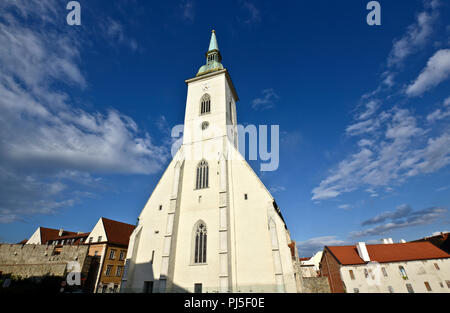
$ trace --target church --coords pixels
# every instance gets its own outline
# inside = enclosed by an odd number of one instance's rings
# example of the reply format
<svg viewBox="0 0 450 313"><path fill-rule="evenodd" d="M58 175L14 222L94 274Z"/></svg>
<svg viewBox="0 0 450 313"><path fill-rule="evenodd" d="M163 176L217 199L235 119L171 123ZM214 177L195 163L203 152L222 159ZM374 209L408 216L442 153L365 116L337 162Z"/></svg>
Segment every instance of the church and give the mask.
<svg viewBox="0 0 450 313"><path fill-rule="evenodd" d="M206 54L206 64L201 67L195 77L187 80L187 95L183 141L181 146L162 176L141 213L136 228L131 235L120 292L189 293L285 292L294 293L300 290L300 279L296 269L295 244L291 239L281 212L271 194L238 150L237 115L236 104L239 99L229 73L223 66L215 32L212 32L209 48Z"/></svg>

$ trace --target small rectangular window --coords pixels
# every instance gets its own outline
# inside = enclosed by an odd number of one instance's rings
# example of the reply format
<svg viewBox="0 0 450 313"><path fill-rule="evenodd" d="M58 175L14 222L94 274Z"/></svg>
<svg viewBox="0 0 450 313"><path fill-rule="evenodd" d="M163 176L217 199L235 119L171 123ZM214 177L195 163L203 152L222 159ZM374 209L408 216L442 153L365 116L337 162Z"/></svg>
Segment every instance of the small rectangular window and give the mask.
<svg viewBox="0 0 450 313"><path fill-rule="evenodd" d="M414 293L414 291L411 284L406 284L406 287L408 291L408 293Z"/></svg>
<svg viewBox="0 0 450 313"><path fill-rule="evenodd" d="M153 286L154 282L152 281L145 281L144 284L144 293L152 293L153 291Z"/></svg>
<svg viewBox="0 0 450 313"><path fill-rule="evenodd" d="M394 293L394 290L392 286L388 286L389 293Z"/></svg>
<svg viewBox="0 0 450 313"><path fill-rule="evenodd" d="M450 280L446 280L447 287L450 289Z"/></svg>
<svg viewBox="0 0 450 313"><path fill-rule="evenodd" d="M89 243L92 243L93 241L93 237L90 237L89 239Z"/></svg>
<svg viewBox="0 0 450 313"><path fill-rule="evenodd" d="M108 276L112 275L111 274L111 273L113 266L112 265L108 265L106 271L105 275Z"/></svg>
<svg viewBox="0 0 450 313"><path fill-rule="evenodd" d="M245 200L248 200L248 194L245 194L244 197Z"/></svg>
<svg viewBox="0 0 450 313"><path fill-rule="evenodd" d="M161 204L159 207L160 212L161 210L162 212L163 207Z"/></svg>
<svg viewBox="0 0 450 313"><path fill-rule="evenodd" d="M358 288L354 288L354 293L359 293L359 289Z"/></svg>
<svg viewBox="0 0 450 313"><path fill-rule="evenodd" d="M196 283L198 284L194 284L194 293L202 293L202 284L200 283Z"/></svg>
<svg viewBox="0 0 450 313"><path fill-rule="evenodd" d="M115 256L115 250L111 250L110 253L109 258L110 260L114 260Z"/></svg>
<svg viewBox="0 0 450 313"><path fill-rule="evenodd" d="M353 270L349 270L349 273L352 280L355 280L355 278Z"/></svg>
<svg viewBox="0 0 450 313"><path fill-rule="evenodd" d="M434 263L435 268L438 270L440 270L440 268L438 264L436 263Z"/></svg>
<svg viewBox="0 0 450 313"><path fill-rule="evenodd" d="M364 273L366 279L367 278L369 277L369 273L367 269L364 269Z"/></svg>
<svg viewBox="0 0 450 313"><path fill-rule="evenodd" d="M98 242L101 242L102 240L102 236L99 236L98 238Z"/></svg>
<svg viewBox="0 0 450 313"><path fill-rule="evenodd" d="M118 266L116 272L116 276L119 277L121 276L122 272L122 266Z"/></svg>
<svg viewBox="0 0 450 313"><path fill-rule="evenodd" d="M387 268L382 267L382 272L384 277L388 277L388 275L386 269Z"/></svg>
<svg viewBox="0 0 450 313"><path fill-rule="evenodd" d="M428 282L424 282L424 283L426 287L427 291L432 291L430 284Z"/></svg>
<svg viewBox="0 0 450 313"><path fill-rule="evenodd" d="M119 260L124 260L125 255L125 251L121 250L119 256Z"/></svg>

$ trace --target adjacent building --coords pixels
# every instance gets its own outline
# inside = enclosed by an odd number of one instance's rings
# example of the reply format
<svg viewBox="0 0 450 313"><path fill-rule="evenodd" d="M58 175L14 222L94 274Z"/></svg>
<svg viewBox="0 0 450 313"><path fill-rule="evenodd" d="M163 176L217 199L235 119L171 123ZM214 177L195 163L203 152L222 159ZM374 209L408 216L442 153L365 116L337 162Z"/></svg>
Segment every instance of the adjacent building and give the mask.
<svg viewBox="0 0 450 313"><path fill-rule="evenodd" d="M229 73L222 64L222 57L218 47L216 35L213 31L205 63L195 77L187 80L187 96L183 140L182 145L167 168L139 216L139 222L131 237L127 257L126 273L123 278L121 292L298 292L298 287L293 260L289 246L291 239L280 209L271 194L238 150L237 113L236 103L239 99Z"/></svg>
<svg viewBox="0 0 450 313"><path fill-rule="evenodd" d="M321 276L328 277L332 293L450 293L450 255L428 242L393 243L368 245L362 242L352 246L325 246L320 265Z"/></svg>
<svg viewBox="0 0 450 313"><path fill-rule="evenodd" d="M108 219L102 217L98 221L90 233L73 232L62 229L56 229L39 227L28 240L25 240L21 243L26 245L43 246L38 249L46 249L46 256L49 255L53 257L61 254L65 247L76 246L82 246L86 249L89 260L89 267L84 269L83 289L89 292L110 293L118 292L120 288L123 273L125 258L127 253L129 238L135 227L136 226ZM52 257L48 260L45 258L38 262L53 261ZM63 273L61 269L58 269L57 274ZM37 271L36 275L42 274ZM64 265L61 262L60 267Z"/></svg>
<svg viewBox="0 0 450 313"><path fill-rule="evenodd" d="M94 257L94 266L98 268L93 289L94 288L95 292L102 293L112 293L119 292L123 273L124 265L128 247L130 236L136 226L128 224L104 218L100 218L95 226L90 233L85 244L89 246L89 255Z"/></svg>

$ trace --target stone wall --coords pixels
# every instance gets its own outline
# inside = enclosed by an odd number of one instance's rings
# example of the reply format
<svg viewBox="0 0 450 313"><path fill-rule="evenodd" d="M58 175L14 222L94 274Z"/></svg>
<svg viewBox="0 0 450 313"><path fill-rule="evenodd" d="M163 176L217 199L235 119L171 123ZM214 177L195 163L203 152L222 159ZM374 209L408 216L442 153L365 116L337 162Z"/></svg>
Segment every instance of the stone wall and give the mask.
<svg viewBox="0 0 450 313"><path fill-rule="evenodd" d="M55 246L42 245L0 244L0 271L3 275L10 274L17 277L24 278L52 276L63 277L66 275L67 263L75 261L80 264L81 273L87 273L90 265L90 257L88 257L88 252L89 246L82 245L78 246L63 246L60 252L55 251Z"/></svg>
<svg viewBox="0 0 450 313"><path fill-rule="evenodd" d="M303 277L303 292L308 293L331 293L330 288L327 277Z"/></svg>

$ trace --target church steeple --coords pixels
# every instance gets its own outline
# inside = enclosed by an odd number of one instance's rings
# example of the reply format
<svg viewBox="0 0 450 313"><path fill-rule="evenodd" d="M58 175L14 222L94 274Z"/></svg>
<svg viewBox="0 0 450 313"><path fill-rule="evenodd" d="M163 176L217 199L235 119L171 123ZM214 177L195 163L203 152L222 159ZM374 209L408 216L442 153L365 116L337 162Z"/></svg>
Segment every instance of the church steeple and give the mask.
<svg viewBox="0 0 450 313"><path fill-rule="evenodd" d="M204 75L205 74L216 71L224 69L223 65L221 63L222 59L218 46L215 30L212 30L212 33L209 48L207 53L206 54L206 65L203 65L200 69L196 76Z"/></svg>

